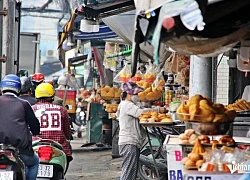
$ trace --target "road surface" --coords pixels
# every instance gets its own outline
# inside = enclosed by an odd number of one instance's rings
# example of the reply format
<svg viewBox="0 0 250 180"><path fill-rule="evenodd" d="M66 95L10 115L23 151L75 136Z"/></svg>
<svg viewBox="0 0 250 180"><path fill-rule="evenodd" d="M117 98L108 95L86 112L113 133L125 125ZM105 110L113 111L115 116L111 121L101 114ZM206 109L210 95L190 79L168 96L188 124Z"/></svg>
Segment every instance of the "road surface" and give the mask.
<svg viewBox="0 0 250 180"><path fill-rule="evenodd" d="M74 139L71 143L73 151L73 160L71 163L67 173L66 178L68 180L109 180L116 179L118 180L121 172L121 158L112 159L111 152L111 150L97 151L88 150L81 148L82 143L83 145L84 139L84 135L83 138L74 138Z"/></svg>

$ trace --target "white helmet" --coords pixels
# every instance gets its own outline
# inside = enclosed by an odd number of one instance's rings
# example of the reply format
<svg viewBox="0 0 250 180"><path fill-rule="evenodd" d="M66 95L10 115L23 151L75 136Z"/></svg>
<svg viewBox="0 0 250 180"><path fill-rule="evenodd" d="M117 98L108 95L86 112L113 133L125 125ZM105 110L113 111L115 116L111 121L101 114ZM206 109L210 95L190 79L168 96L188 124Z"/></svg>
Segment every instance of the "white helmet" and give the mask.
<svg viewBox="0 0 250 180"><path fill-rule="evenodd" d="M58 80L58 85L62 85L66 86L67 84L67 78L63 75L59 77Z"/></svg>

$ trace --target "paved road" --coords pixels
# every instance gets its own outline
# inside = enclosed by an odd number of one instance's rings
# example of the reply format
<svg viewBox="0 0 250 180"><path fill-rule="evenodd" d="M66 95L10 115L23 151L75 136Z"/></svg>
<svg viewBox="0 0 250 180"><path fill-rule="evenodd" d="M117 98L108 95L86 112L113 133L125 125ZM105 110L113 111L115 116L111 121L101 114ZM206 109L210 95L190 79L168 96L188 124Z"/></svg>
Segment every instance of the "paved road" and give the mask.
<svg viewBox="0 0 250 180"><path fill-rule="evenodd" d="M112 160L110 155L112 153L109 149L108 151L90 152L80 152L74 153L74 159L69 168L66 178L68 180L104 180L119 179L120 173L120 161L121 160L117 159Z"/></svg>
<svg viewBox="0 0 250 180"><path fill-rule="evenodd" d="M71 143L73 151L73 156L74 160L71 163L68 171L66 177L67 180L107 180L116 179L118 180L121 172L121 160L120 158L114 159L112 159L111 152L111 150L98 151L92 151L85 148L86 149L81 148L81 146L85 141L85 136L83 133L83 138L74 138L74 139Z"/></svg>

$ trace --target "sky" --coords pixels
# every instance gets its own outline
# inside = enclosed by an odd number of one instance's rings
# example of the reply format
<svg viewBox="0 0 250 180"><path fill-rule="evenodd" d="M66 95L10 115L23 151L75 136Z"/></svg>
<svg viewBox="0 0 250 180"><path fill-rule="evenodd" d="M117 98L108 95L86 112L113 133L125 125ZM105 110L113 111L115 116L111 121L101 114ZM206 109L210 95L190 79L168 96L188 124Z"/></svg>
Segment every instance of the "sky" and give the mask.
<svg viewBox="0 0 250 180"><path fill-rule="evenodd" d="M33 8L31 7L37 7L41 6L47 2L47 0L22 0L22 7L28 8L27 7ZM58 9L59 7L53 3L50 5L50 8L54 8Z"/></svg>

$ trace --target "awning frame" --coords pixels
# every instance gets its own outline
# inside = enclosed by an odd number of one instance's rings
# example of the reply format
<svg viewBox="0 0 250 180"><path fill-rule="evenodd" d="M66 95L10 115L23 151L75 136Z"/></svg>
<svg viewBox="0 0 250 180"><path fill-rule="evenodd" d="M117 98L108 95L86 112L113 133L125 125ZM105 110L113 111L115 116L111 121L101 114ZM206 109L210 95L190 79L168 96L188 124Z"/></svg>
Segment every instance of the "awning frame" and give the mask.
<svg viewBox="0 0 250 180"><path fill-rule="evenodd" d="M83 6L83 5L78 8L78 14L90 20L94 20L94 21L110 16L115 15L135 9L134 0L125 0L121 1L114 1L106 3L101 3L97 6L92 4L92 5ZM80 10L82 11L79 11Z"/></svg>

